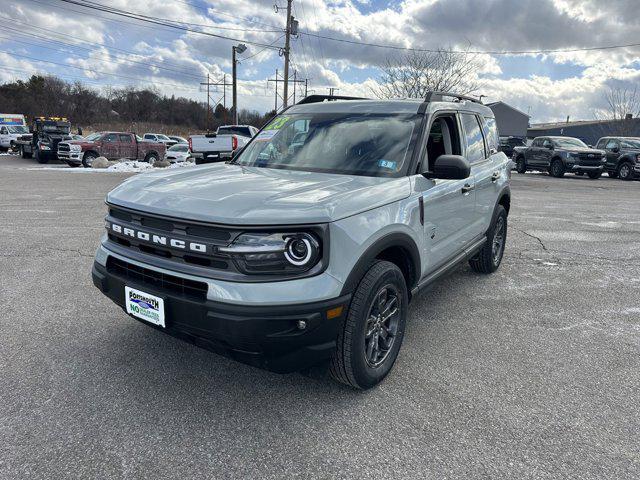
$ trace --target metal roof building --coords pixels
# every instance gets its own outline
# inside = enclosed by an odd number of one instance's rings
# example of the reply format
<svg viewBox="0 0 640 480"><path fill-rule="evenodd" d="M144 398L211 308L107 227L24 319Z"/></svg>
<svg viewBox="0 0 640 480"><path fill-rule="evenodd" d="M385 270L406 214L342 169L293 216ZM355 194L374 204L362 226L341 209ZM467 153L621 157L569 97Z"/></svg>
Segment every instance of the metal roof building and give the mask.
<svg viewBox="0 0 640 480"><path fill-rule="evenodd" d="M500 136L511 136L525 138L527 135L527 130L529 126L529 115L501 101L486 104L494 113Z"/></svg>
<svg viewBox="0 0 640 480"><path fill-rule="evenodd" d="M595 145L599 138L607 136L619 136L640 137L640 118L630 118L622 120L602 120L559 122L539 124L534 124L528 130L527 137L532 138L540 136L566 136L579 138L589 145Z"/></svg>

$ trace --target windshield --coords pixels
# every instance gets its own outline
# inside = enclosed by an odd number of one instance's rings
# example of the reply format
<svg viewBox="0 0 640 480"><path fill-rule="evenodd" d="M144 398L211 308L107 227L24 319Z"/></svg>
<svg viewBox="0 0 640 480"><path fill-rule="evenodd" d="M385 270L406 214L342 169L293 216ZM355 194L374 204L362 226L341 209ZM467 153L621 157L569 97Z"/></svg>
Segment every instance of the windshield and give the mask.
<svg viewBox="0 0 640 480"><path fill-rule="evenodd" d="M621 144L621 148L640 149L640 139L634 138L628 138L624 139L621 139L620 144Z"/></svg>
<svg viewBox="0 0 640 480"><path fill-rule="evenodd" d="M557 138L552 140L556 146L562 148L573 148L577 147L582 148L589 148L586 144L580 140L576 138Z"/></svg>
<svg viewBox="0 0 640 480"><path fill-rule="evenodd" d="M177 152L187 152L188 150L188 145L186 144L178 144L171 146L168 150L168 151Z"/></svg>
<svg viewBox="0 0 640 480"><path fill-rule="evenodd" d="M338 113L309 113L284 115L277 117L262 131L253 140L232 163L249 166L371 176L399 176L410 159L420 115L393 115Z"/></svg>
<svg viewBox="0 0 640 480"><path fill-rule="evenodd" d="M25 126L7 126L9 133L16 134L27 134L29 129Z"/></svg>
<svg viewBox="0 0 640 480"><path fill-rule="evenodd" d="M94 141L101 137L102 135L102 133L93 133L85 137L85 140L90 141Z"/></svg>

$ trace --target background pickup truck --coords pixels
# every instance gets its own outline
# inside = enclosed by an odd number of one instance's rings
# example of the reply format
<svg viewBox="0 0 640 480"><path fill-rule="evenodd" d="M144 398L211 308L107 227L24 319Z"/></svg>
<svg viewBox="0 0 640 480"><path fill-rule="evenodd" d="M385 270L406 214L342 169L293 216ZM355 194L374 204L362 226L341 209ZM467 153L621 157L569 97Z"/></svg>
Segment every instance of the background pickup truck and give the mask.
<svg viewBox="0 0 640 480"><path fill-rule="evenodd" d="M240 125L230 125L226 126L220 126L215 133L200 135L191 135L189 138L189 146L196 164L200 164L221 161L225 161L231 158L236 150L240 149L246 145L253 136L257 133L258 129L252 126Z"/></svg>
<svg viewBox="0 0 640 480"><path fill-rule="evenodd" d="M512 157L516 164L517 173L524 173L529 170L544 171L555 177L562 177L567 171L581 176L586 173L591 179L598 179L602 174L606 164L606 156L604 151L591 148L579 139L571 137L552 136L554 137L536 137L530 147L514 147Z"/></svg>
<svg viewBox="0 0 640 480"><path fill-rule="evenodd" d="M90 168L94 159L101 156L111 160L126 159L146 161L152 164L164 156L166 147L163 143L144 141L132 133L118 132L99 132L88 136L83 140L60 142L58 146L58 158L74 168L82 164L85 168Z"/></svg>

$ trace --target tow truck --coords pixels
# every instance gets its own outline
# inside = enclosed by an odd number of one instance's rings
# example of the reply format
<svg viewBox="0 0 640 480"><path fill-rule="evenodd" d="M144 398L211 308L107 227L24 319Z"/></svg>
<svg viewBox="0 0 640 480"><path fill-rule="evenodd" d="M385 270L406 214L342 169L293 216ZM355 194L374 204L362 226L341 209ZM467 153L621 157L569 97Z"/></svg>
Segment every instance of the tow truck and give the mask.
<svg viewBox="0 0 640 480"><path fill-rule="evenodd" d="M22 158L29 158L34 157L38 162L43 164L48 162L57 158L57 146L60 141L69 137L71 126L70 122L64 117L35 117L29 129L31 134L20 136L16 142L20 149Z"/></svg>

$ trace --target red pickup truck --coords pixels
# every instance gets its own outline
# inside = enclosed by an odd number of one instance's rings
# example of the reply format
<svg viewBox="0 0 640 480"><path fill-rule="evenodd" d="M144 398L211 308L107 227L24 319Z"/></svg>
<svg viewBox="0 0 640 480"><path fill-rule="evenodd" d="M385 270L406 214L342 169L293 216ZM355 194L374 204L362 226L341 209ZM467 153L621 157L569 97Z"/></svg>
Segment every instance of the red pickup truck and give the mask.
<svg viewBox="0 0 640 480"><path fill-rule="evenodd" d="M101 156L111 160L125 159L145 161L151 164L164 157L166 146L162 143L143 140L133 133L119 132L101 132L92 134L81 140L67 140L59 143L57 152L58 158L73 167L82 165L86 168L90 168L94 159Z"/></svg>

